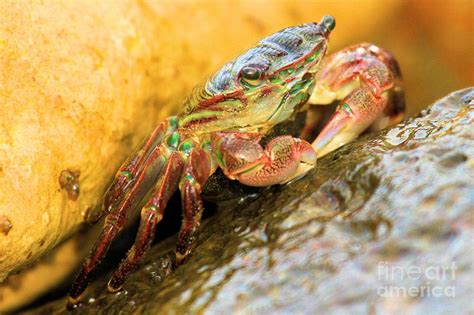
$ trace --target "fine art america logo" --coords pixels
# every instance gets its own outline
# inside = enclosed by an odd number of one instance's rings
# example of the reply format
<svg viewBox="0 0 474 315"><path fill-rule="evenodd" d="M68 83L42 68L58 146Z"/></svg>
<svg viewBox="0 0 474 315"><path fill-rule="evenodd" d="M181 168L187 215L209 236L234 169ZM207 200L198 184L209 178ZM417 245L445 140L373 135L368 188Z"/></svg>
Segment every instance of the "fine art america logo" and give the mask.
<svg viewBox="0 0 474 315"><path fill-rule="evenodd" d="M435 264L419 266L415 265L403 266L393 265L385 261L378 263L378 280L385 284L377 287L377 295L384 297L455 297L455 288L454 283L457 266L454 262L444 265Z"/></svg>

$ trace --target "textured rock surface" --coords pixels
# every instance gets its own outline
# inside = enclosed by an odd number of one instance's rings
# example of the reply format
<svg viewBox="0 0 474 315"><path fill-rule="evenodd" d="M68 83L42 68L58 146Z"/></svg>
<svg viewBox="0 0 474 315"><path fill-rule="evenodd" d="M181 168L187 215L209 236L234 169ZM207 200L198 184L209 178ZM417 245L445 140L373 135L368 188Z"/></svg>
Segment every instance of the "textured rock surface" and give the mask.
<svg viewBox="0 0 474 315"><path fill-rule="evenodd" d="M134 312L179 314L205 311L209 313L242 312L248 314L303 313L310 314L339 311L345 313L405 313L410 312L444 314L461 310L467 313L474 311L472 303L473 272L472 268L473 234L472 206L474 202L474 88L451 94L422 112L418 117L375 135L367 136L332 153L321 160L317 169L295 183L260 191L247 198L237 198L232 206L225 206L205 222L195 253L188 262L168 275L169 258L166 253L173 248L173 238L155 245L138 271L133 274L125 285L125 291L115 294L104 294L107 275L94 282L84 298L84 305L72 313L89 314L121 314ZM65 301L61 299L33 311L44 314L65 312ZM388 291L393 287L414 290L412 295ZM439 270L444 267L444 277Z"/></svg>

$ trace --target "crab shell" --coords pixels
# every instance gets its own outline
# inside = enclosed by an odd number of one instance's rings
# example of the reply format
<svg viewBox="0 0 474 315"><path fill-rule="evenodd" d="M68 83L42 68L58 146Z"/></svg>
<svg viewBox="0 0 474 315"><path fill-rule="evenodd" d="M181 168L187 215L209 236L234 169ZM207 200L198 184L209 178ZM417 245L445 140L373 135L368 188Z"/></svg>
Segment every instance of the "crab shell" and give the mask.
<svg viewBox="0 0 474 315"><path fill-rule="evenodd" d="M326 54L328 37L330 32L334 27L334 19L326 16L321 23L309 23L298 26L287 28L260 41L256 46L225 65L202 87L194 91L187 99L178 115L180 130L184 132L197 134L226 130L252 131L263 133L275 125L290 118L299 107L307 101L315 84L314 78L320 62ZM249 78L249 73L255 77Z"/></svg>

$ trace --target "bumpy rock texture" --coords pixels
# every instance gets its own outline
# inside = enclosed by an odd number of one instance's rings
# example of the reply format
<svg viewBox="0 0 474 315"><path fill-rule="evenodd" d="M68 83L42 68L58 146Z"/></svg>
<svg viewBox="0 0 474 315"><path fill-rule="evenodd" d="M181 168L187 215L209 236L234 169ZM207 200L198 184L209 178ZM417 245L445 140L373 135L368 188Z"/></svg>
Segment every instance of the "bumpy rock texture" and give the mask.
<svg viewBox="0 0 474 315"><path fill-rule="evenodd" d="M205 223L195 253L188 262L169 274L169 251L173 249L174 238L154 246L138 271L130 277L122 292L115 294L104 294L107 275L94 282L84 298L84 304L74 312L79 314L158 313L179 314L205 311L209 313L242 312L247 314L304 313L310 314L340 311L347 313L448 313L455 310L473 311L472 300L473 272L472 268L473 234L472 206L474 202L474 88L452 93L425 110L417 117L388 130L362 138L321 159L317 168L302 179L292 184L258 191L248 198L248 192L236 197L233 205L224 206ZM58 300L32 312L45 314L65 312L65 300Z"/></svg>

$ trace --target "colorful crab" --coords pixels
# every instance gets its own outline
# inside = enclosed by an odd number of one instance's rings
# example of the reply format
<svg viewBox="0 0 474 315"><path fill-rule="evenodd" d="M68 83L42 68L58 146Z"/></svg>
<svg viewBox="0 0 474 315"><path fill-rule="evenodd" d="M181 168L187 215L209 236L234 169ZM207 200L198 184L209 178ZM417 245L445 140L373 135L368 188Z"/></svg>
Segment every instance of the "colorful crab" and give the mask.
<svg viewBox="0 0 474 315"><path fill-rule="evenodd" d="M389 53L371 44L360 44L335 53L325 59L329 35L335 26L334 18L326 15L320 23L310 23L284 29L262 40L258 44L224 66L204 85L189 96L177 116L168 118L157 127L141 149L122 165L104 198L102 211L106 216L104 228L94 248L73 285L70 294L70 303L75 303L86 287L91 273L103 257L132 212L146 196L150 196L141 210L141 220L135 243L108 283L108 289L112 292L119 290L130 272L137 266L153 240L157 223L161 220L168 201L178 188L182 194L183 220L176 245L176 264L181 264L191 253L203 210L200 192L208 178L219 168L229 178L251 186L265 186L286 183L306 174L315 165L318 158L352 140L369 127L379 129L400 121L404 111L404 100L400 73L397 63ZM313 143L286 135L275 137L263 147L260 141L274 126L294 118L296 113L307 108L306 104L329 104L337 100L341 100L334 113ZM304 129L309 130L315 125L314 121Z"/></svg>

